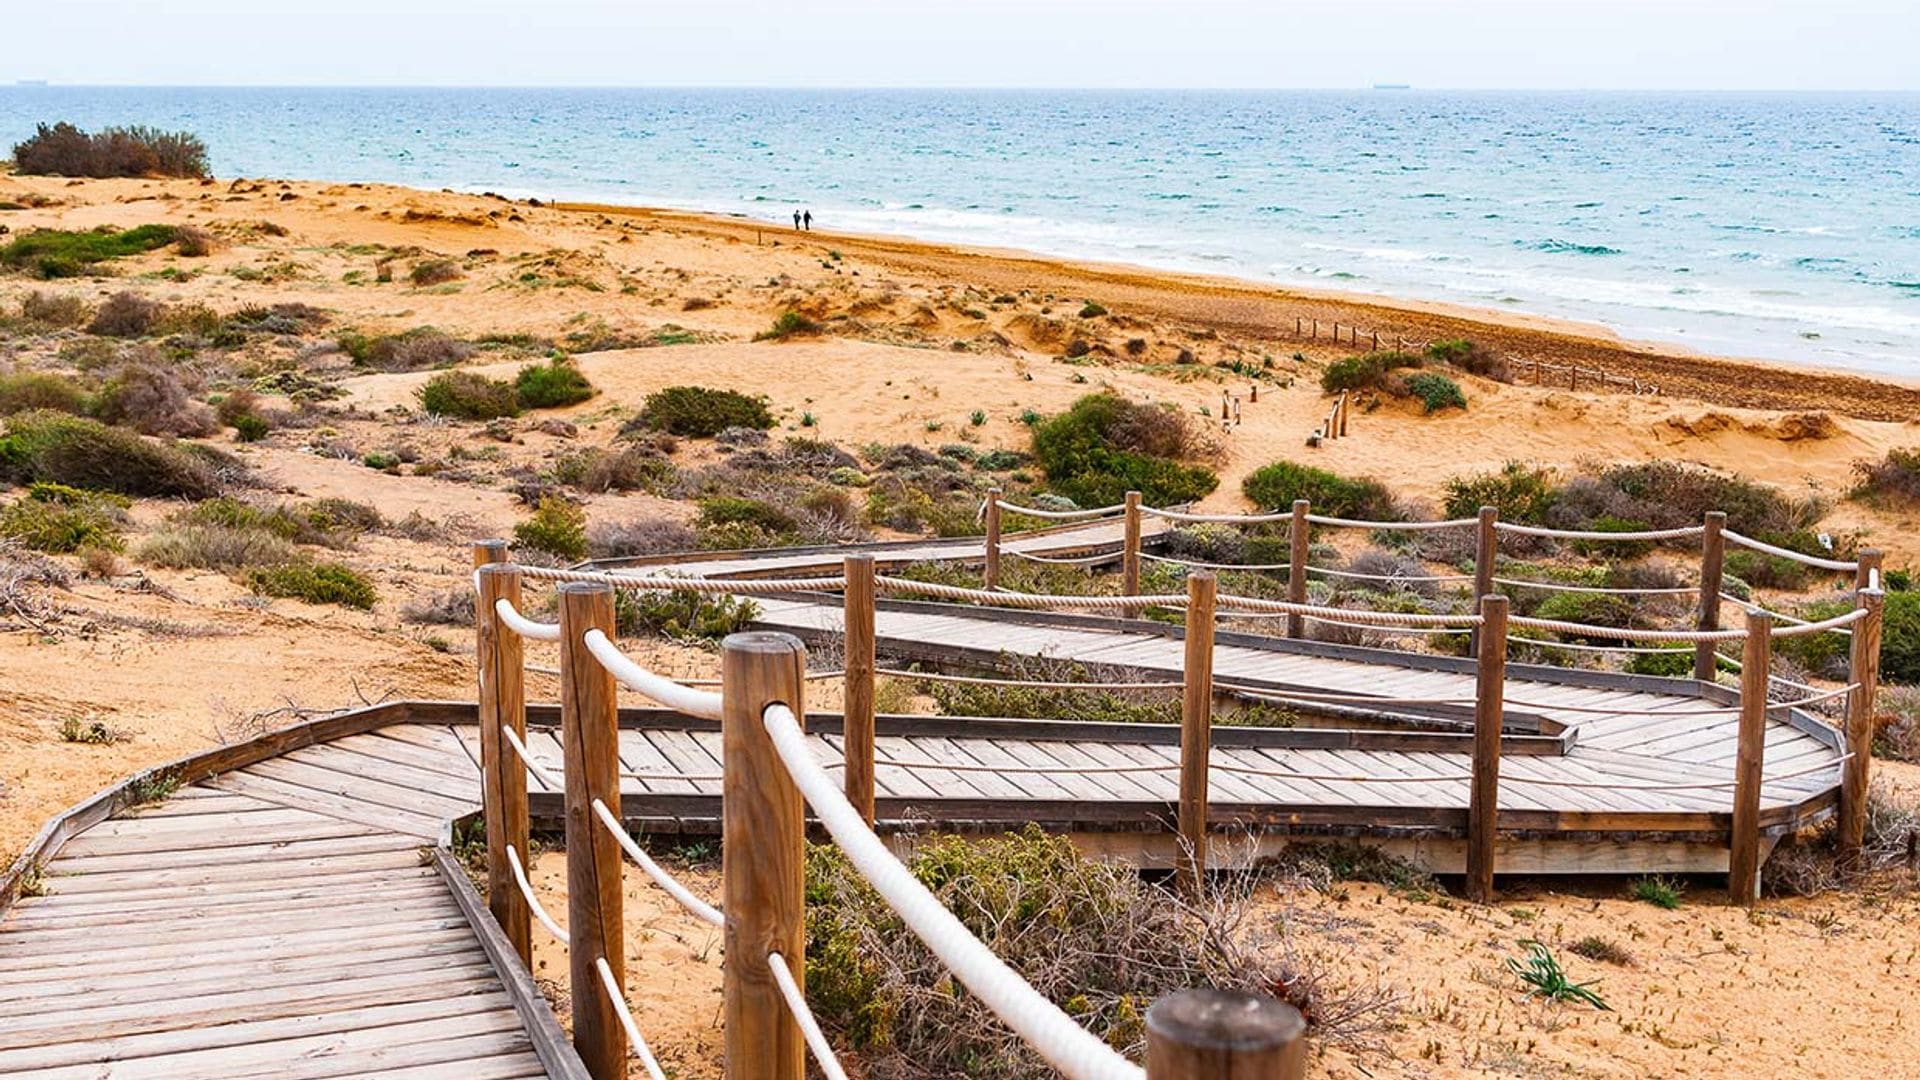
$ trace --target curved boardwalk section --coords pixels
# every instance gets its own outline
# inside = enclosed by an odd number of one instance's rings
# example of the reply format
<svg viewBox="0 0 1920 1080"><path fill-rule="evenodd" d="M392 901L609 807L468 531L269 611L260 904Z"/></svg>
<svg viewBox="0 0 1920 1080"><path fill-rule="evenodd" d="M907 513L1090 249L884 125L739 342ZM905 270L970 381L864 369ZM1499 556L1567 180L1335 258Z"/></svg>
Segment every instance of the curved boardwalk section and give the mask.
<svg viewBox="0 0 1920 1080"><path fill-rule="evenodd" d="M556 1043L544 1005L530 1012L524 970L502 969L491 925L438 845L451 818L474 811L479 771L460 738L445 726L400 723L293 749L175 790L165 800L134 807L80 807L41 836L21 896L0 921L0 1075L47 1078L260 1077L510 1078L548 1076L534 1036Z"/></svg>

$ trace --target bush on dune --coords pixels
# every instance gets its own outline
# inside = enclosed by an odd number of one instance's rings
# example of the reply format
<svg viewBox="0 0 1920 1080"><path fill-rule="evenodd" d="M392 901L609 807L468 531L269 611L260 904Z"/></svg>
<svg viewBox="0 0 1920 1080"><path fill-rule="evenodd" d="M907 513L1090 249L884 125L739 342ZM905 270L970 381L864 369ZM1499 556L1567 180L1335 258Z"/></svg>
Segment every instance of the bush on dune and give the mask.
<svg viewBox="0 0 1920 1080"><path fill-rule="evenodd" d="M719 390L696 386L673 386L649 394L639 415L623 430L623 434L641 430L660 431L679 436L700 438L711 437L729 428L764 430L775 425L764 399L745 395L731 390Z"/></svg>
<svg viewBox="0 0 1920 1080"><path fill-rule="evenodd" d="M1298 499L1309 499L1315 513L1336 517L1370 520L1394 520L1401 517L1386 486L1373 478L1350 479L1322 469L1282 460L1262 467L1244 478L1242 489L1247 498L1263 511L1270 512L1288 509Z"/></svg>
<svg viewBox="0 0 1920 1080"><path fill-rule="evenodd" d="M123 231L107 227L91 231L38 230L21 236L0 249L0 265L32 270L44 278L72 277L85 273L98 263L152 251L174 242L177 231L171 226L150 224Z"/></svg>
<svg viewBox="0 0 1920 1080"><path fill-rule="evenodd" d="M1880 461L1863 460L1854 464L1855 484L1850 496L1867 502L1909 506L1920 505L1920 447L1891 449Z"/></svg>
<svg viewBox="0 0 1920 1080"><path fill-rule="evenodd" d="M1214 447L1184 413L1159 406L1132 402L1111 394L1094 394L1080 398L1068 411L1035 424L1032 436L1033 451L1053 490L1086 507L1120 502L1129 490L1139 490L1146 504L1159 506L1190 502L1211 493L1218 485L1218 475L1204 466L1185 464L1185 460L1211 456Z"/></svg>
<svg viewBox="0 0 1920 1080"><path fill-rule="evenodd" d="M96 178L153 176L199 178L209 176L206 145L189 132L169 132L143 126L109 127L91 134L69 123L38 124L35 133L12 148L15 165L20 174Z"/></svg>
<svg viewBox="0 0 1920 1080"><path fill-rule="evenodd" d="M1558 494L1553 470L1516 461L1507 461L1499 471L1450 478L1445 485L1445 512L1449 518L1475 517L1482 506L1495 506L1502 520L1533 525L1544 524Z"/></svg>
<svg viewBox="0 0 1920 1080"><path fill-rule="evenodd" d="M92 309L84 299L76 295L35 290L28 293L21 301L21 319L47 327L62 328L77 327L88 322L92 316Z"/></svg>
<svg viewBox="0 0 1920 1080"><path fill-rule="evenodd" d="M26 497L0 508L0 535L17 541L27 548L49 553L71 553L90 548L117 552L123 548L122 531L126 518L126 500L104 493L87 491L62 485L34 484Z"/></svg>
<svg viewBox="0 0 1920 1080"><path fill-rule="evenodd" d="M17 482L44 481L141 497L208 498L220 492L220 474L213 460L172 443L156 441L88 419L52 412L38 411L18 414L8 420L4 436L0 436L0 475Z"/></svg>
<svg viewBox="0 0 1920 1080"><path fill-rule="evenodd" d="M81 387L65 377L51 373L24 372L0 377L0 417L36 410L46 410L82 416L92 410L92 400Z"/></svg>
<svg viewBox="0 0 1920 1080"><path fill-rule="evenodd" d="M555 496L547 496L541 500L530 518L517 524L514 530L514 544L568 560L578 560L585 557L587 550L586 514L583 508L565 499Z"/></svg>
<svg viewBox="0 0 1920 1080"><path fill-rule="evenodd" d="M1468 403L1458 384L1446 376L1432 372L1418 372L1404 378L1403 383L1406 393L1421 400L1425 412L1429 414L1448 408L1466 409Z"/></svg>
<svg viewBox="0 0 1920 1080"><path fill-rule="evenodd" d="M1426 358L1472 374L1500 382L1512 382L1511 372L1506 360L1485 347L1466 339L1453 339L1434 342L1427 347Z"/></svg>
<svg viewBox="0 0 1920 1080"><path fill-rule="evenodd" d="M1347 390L1377 388L1388 373L1394 370L1421 367L1421 358L1412 354L1390 351L1380 351L1341 359L1330 364L1323 373L1321 381L1323 390L1332 393Z"/></svg>
<svg viewBox="0 0 1920 1080"><path fill-rule="evenodd" d="M513 384L484 376L472 371L449 371L434 376L416 390L416 396L425 411L434 415L473 420L487 420L518 415L521 410L519 399Z"/></svg>
<svg viewBox="0 0 1920 1080"><path fill-rule="evenodd" d="M218 425L213 408L192 398L174 368L151 362L136 361L121 369L102 389L95 407L95 415L104 422L127 427L148 435L185 436L205 436L217 431Z"/></svg>
<svg viewBox="0 0 1920 1080"><path fill-rule="evenodd" d="M528 409L558 408L573 405L590 399L596 393L590 382L577 366L557 357L545 364L532 364L520 369L515 381L515 385L520 405Z"/></svg>
<svg viewBox="0 0 1920 1080"><path fill-rule="evenodd" d="M377 590L364 575L340 563L326 562L319 563L293 562L275 566L257 568L248 575L248 583L253 590L263 596L295 599L314 604L331 604L359 610L370 610L377 601Z"/></svg>
<svg viewBox="0 0 1920 1080"><path fill-rule="evenodd" d="M474 346L432 327L422 326L396 334L373 336L352 332L342 334L337 340L339 345L357 364L377 371L400 372L449 367L470 357L474 351Z"/></svg>

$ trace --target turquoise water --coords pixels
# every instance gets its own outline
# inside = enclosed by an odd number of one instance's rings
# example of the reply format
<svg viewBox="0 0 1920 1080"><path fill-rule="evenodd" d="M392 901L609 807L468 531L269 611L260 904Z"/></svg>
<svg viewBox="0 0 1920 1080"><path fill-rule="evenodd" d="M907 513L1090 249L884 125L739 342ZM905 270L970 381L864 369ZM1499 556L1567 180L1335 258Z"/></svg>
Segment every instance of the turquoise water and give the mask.
<svg viewBox="0 0 1920 1080"><path fill-rule="evenodd" d="M191 128L208 141L219 174L356 180L703 209L786 222L794 207L811 207L821 228L885 232L1305 285L1458 302L1597 321L1625 334L1719 352L1920 377L1920 95L1356 92L1203 92L41 88L0 88L0 138L10 145L41 119Z"/></svg>

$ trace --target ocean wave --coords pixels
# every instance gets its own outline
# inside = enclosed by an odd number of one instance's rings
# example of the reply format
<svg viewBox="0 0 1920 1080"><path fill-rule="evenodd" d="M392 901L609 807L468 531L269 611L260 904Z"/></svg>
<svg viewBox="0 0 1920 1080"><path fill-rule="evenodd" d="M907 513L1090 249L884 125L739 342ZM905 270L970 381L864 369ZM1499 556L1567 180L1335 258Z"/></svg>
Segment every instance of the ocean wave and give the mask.
<svg viewBox="0 0 1920 1080"><path fill-rule="evenodd" d="M1524 245L1532 250L1555 254L1571 254L1593 256L1610 256L1624 254L1622 249L1600 244L1583 244L1555 239L1547 239ZM1524 241L1515 241L1517 245Z"/></svg>

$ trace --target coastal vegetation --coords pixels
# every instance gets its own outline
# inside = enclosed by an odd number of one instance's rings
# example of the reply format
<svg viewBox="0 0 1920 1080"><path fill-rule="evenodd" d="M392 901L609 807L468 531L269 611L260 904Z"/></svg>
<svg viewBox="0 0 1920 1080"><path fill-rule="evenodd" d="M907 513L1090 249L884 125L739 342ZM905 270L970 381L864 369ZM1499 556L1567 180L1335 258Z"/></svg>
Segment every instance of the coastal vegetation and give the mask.
<svg viewBox="0 0 1920 1080"><path fill-rule="evenodd" d="M35 133L13 147L13 162L21 174L97 178L130 177L202 178L209 175L207 148L198 137L188 132L170 132L142 126L108 127L91 134L67 122L37 125Z"/></svg>
<svg viewBox="0 0 1920 1080"><path fill-rule="evenodd" d="M1207 466L1191 463L1213 457L1218 451L1207 432L1181 411L1103 393L1084 396L1065 412L1033 426L1032 450L1052 490L1084 507L1119 503L1128 490L1137 490L1149 505L1166 506L1190 502L1211 493L1218 485L1218 476Z"/></svg>
<svg viewBox="0 0 1920 1080"><path fill-rule="evenodd" d="M1296 500L1305 499L1311 501L1314 512L1328 516L1372 520L1395 520L1401 515L1385 485L1372 478L1345 478L1326 470L1289 461L1275 461L1252 472L1242 482L1242 493L1259 509L1270 512L1289 509Z"/></svg>
<svg viewBox="0 0 1920 1080"><path fill-rule="evenodd" d="M648 395L639 414L631 426L635 430L657 431L684 437L709 438L729 429L765 430L775 424L764 400L730 390L691 386L671 386Z"/></svg>
<svg viewBox="0 0 1920 1080"><path fill-rule="evenodd" d="M75 277L92 271L99 264L160 249L176 242L177 230L171 225L149 224L123 230L106 227L89 231L42 229L23 234L0 248L0 265L18 269L27 269L44 279Z"/></svg>

